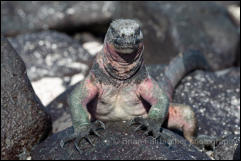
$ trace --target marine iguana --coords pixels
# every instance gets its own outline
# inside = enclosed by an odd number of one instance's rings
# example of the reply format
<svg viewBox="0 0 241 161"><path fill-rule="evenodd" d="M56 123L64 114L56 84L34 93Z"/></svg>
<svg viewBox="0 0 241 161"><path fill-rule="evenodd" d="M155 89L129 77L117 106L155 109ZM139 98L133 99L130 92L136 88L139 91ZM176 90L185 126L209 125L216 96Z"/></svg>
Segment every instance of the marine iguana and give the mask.
<svg viewBox="0 0 241 161"><path fill-rule="evenodd" d="M136 130L145 127L146 129L145 134L152 134L154 138L167 137L160 131L165 121L167 123L167 127L173 129L178 129L182 131L185 138L192 143L195 143L197 136L196 132L197 128L197 121L194 112L190 106L171 103L171 97L174 88L181 79L189 72L198 68L205 69L209 66L202 54L196 51L188 51L178 56L172 60L165 70L165 78L161 86L150 76L143 62L143 50L144 52L143 36L140 25L136 21L129 19L120 19L112 22L107 32L105 37L103 49L98 53L91 70L89 74L84 81L79 84L70 95L69 102L74 130L73 134L64 138L60 143L62 149L66 142L74 140L75 147L80 151L78 143L84 138L92 144L88 136L92 133L98 136L100 135L95 131L100 127L104 128L104 121L131 120L134 123L140 124Z"/></svg>

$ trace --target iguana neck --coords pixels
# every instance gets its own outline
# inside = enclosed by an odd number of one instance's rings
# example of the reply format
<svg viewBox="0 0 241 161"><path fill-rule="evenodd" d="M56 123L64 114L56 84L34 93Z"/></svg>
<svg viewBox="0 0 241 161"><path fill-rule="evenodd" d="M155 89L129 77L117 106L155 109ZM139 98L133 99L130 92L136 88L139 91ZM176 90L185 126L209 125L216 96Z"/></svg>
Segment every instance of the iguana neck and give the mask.
<svg viewBox="0 0 241 161"><path fill-rule="evenodd" d="M131 77L136 73L143 63L143 59L142 55L144 47L141 43L139 47L134 53L130 54L125 54L117 53L112 46L107 43L104 44L103 62L104 68L109 75L114 78L120 80L125 80Z"/></svg>

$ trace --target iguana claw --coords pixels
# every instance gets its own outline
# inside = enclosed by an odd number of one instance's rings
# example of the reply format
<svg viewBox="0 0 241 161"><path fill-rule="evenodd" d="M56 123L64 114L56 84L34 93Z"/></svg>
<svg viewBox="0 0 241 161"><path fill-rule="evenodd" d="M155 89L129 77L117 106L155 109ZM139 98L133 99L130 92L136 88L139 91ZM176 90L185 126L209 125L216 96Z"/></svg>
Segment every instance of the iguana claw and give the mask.
<svg viewBox="0 0 241 161"><path fill-rule="evenodd" d="M105 129L105 125L102 121L98 120L95 122L98 122L101 126L104 130Z"/></svg>
<svg viewBox="0 0 241 161"><path fill-rule="evenodd" d="M151 131L146 131L146 133L145 131L143 135L145 136L148 136L150 132Z"/></svg>
<svg viewBox="0 0 241 161"><path fill-rule="evenodd" d="M65 144L68 142L72 141L73 140L77 137L77 134L73 133L75 134L72 134L68 136L64 137L66 138L61 139L60 143L60 147L63 149Z"/></svg>
<svg viewBox="0 0 241 161"><path fill-rule="evenodd" d="M168 136L168 134L163 133L163 129L159 126L158 127L158 122L157 122L154 120L149 119L145 119L141 117L138 117L136 118L132 121L131 122L130 126L135 124L139 124L135 130L133 131L137 131L140 130L145 129L145 131L143 135L147 136L148 135L151 133L152 133L152 136L156 139L160 139L164 141L167 146L170 146L170 144L167 144L170 142L171 138L171 136Z"/></svg>
<svg viewBox="0 0 241 161"><path fill-rule="evenodd" d="M142 130L143 125L141 125L137 126L134 130L135 132L141 130Z"/></svg>
<svg viewBox="0 0 241 161"><path fill-rule="evenodd" d="M89 137L90 134L92 134L100 138L101 138L101 135L96 131L100 129L105 129L105 126L103 122L99 121L94 121L96 122L88 124L81 130L72 134L68 136L67 136L60 141L60 146L63 150L65 144L73 140L75 140L74 143L75 147L79 153L81 153L81 149L79 148L79 144L82 139L84 139L93 146L95 146L94 145ZM100 128L97 124L95 123L99 123L100 124Z"/></svg>

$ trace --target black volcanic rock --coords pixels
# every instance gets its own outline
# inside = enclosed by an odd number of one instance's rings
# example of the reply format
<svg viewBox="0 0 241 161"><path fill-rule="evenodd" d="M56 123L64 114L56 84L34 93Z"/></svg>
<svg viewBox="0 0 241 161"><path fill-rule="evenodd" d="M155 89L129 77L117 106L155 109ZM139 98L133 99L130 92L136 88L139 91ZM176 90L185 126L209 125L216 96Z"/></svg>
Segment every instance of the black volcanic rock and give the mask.
<svg viewBox="0 0 241 161"><path fill-rule="evenodd" d="M25 159L29 154L29 152L35 144L39 143L41 139L43 139L47 135L51 128L51 123L49 115L45 111L45 109L36 95L27 76L26 72L26 68L23 61L10 44L5 38L1 37L1 159Z"/></svg>
<svg viewBox="0 0 241 161"><path fill-rule="evenodd" d="M76 159L87 160L91 159L96 160L102 160L110 159L114 160L121 159L128 159L135 160L139 159L143 160L148 159L185 159L211 159L204 153L200 152L181 137L169 131L164 129L164 133L171 135L173 138L173 143L171 146L167 146L164 142L160 142L153 139L150 135L149 137L143 136L143 131L134 132L135 126L129 127L127 122L110 122L106 124L106 130L100 130L99 133L102 136L101 139L97 137L91 135L90 137L95 145L95 147L91 147L85 140L82 140L80 144L80 148L83 149L81 155L75 148L73 142L70 142L65 145L63 150L60 147L60 139L72 133L74 129L70 128L66 129L48 138L42 143L35 147L31 154L33 160L46 159L54 160L61 159Z"/></svg>

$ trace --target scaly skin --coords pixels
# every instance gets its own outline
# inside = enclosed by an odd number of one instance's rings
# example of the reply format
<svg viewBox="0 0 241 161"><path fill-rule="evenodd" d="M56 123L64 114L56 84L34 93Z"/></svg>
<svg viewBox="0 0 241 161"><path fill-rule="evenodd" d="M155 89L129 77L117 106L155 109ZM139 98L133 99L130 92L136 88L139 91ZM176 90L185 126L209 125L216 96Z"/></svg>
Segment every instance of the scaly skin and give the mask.
<svg viewBox="0 0 241 161"><path fill-rule="evenodd" d="M76 87L70 97L69 102L71 110L74 133L61 141L61 148L67 141L75 140L75 147L80 151L78 146L80 139L85 138L91 143L87 136L92 132L98 136L100 135L95 131L99 128L98 123L104 128L102 121L133 120L133 123L141 124L136 130L146 127L146 134L152 133L153 137L157 138L160 137L164 138L168 137L161 132L161 127L166 119L170 128L182 130L185 138L192 142L196 136L197 123L194 112L189 106L174 104L170 103L173 89L179 80L188 72L199 67L205 67L206 65L199 54L187 54L181 55L172 61L166 70L166 80L168 81L163 82L163 87L159 87L156 81L149 75L143 62L142 54L144 49L143 40L143 36L139 25L135 20L117 20L111 23L106 35L103 49L98 53L94 63L90 72L86 79ZM97 120L100 122L91 122Z"/></svg>

